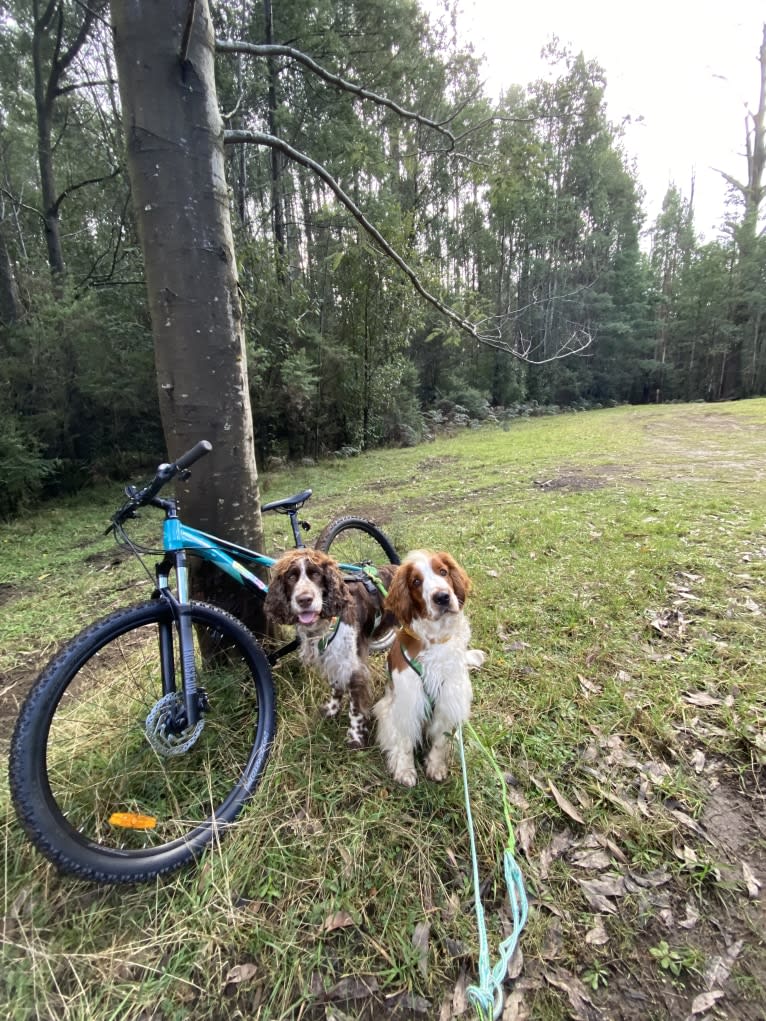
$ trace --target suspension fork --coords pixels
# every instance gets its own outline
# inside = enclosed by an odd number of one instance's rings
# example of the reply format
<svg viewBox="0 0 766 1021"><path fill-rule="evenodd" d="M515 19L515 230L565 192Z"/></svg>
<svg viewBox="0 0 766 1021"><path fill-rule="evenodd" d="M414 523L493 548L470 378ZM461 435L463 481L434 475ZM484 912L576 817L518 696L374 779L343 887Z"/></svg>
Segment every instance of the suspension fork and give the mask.
<svg viewBox="0 0 766 1021"><path fill-rule="evenodd" d="M163 696L177 690L173 635L174 623L177 627L183 691L187 726L195 726L200 717L200 704L198 696L197 673L194 655L194 640L188 595L188 569L186 553L182 550L177 550L172 555L168 554L156 568L158 596L171 604L173 611L173 620L159 625L159 646L162 680ZM176 577L177 597L170 591L169 578L170 570L175 570Z"/></svg>

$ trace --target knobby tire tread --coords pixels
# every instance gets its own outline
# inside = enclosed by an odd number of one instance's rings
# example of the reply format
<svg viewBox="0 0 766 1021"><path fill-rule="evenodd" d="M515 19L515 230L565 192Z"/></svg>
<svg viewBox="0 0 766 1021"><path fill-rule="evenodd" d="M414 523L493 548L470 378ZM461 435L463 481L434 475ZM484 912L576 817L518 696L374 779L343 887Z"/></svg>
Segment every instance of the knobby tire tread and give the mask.
<svg viewBox="0 0 766 1021"><path fill-rule="evenodd" d="M121 636L145 624L162 619L170 612L168 605L158 599L118 610L87 627L64 646L43 671L23 703L12 737L9 759L9 780L12 799L20 824L36 848L63 872L78 878L105 883L134 883L147 881L171 872L199 856L217 837L216 823L205 819L207 833L196 836L194 842L174 841L175 846L162 845L150 856L133 853L127 858L119 853L81 841L62 828L55 812L50 811L39 796L38 777L42 775L47 785L47 772L43 765L48 731L61 698L78 671L91 657ZM254 684L259 718L259 727L250 757L258 751L247 772L248 788L224 823L230 823L254 793L267 764L275 729L275 700L272 675L266 658L257 641L241 621L220 608L203 603L193 603L193 612L201 623L220 624L236 642L243 654ZM240 779L233 777L232 792ZM60 677L62 671L69 675L65 682ZM132 625L121 626L132 617Z"/></svg>
<svg viewBox="0 0 766 1021"><path fill-rule="evenodd" d="M319 535L315 543L316 549L329 553L334 540L345 531L359 530L365 533L379 545L385 556L386 562L398 565L401 561L396 549L385 534L372 522L366 519L354 516L341 516L328 523Z"/></svg>

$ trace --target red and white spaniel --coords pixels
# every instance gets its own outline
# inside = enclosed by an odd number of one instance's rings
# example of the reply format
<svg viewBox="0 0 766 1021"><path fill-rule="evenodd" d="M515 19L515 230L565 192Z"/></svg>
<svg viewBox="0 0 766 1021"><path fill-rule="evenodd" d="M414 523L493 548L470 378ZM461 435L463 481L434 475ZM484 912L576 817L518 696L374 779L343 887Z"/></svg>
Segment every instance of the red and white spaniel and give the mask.
<svg viewBox="0 0 766 1021"><path fill-rule="evenodd" d="M471 587L469 577L449 553L424 550L411 552L397 570L384 605L397 617L401 626L388 658L390 682L385 694L373 709L377 724L377 739L394 779L405 786L414 786L417 781L414 753L419 744L427 745L425 772L429 779L440 781L447 777L451 735L457 726L469 718L472 690L468 670L482 666L485 652L469 648L471 629L462 608Z"/></svg>
<svg viewBox="0 0 766 1021"><path fill-rule="evenodd" d="M274 565L268 594L264 603L266 613L277 623L295 625L300 643L300 657L303 663L315 667L328 680L331 690L330 700L322 707L325 717L336 717L341 710L345 693L349 694L349 724L346 743L352 749L363 748L367 742L372 695L368 665L369 642L396 623L383 609L383 596L374 585L360 576L353 579L344 578L335 560L325 553L304 547L286 552ZM384 586L391 581L395 565L383 565L376 570Z"/></svg>

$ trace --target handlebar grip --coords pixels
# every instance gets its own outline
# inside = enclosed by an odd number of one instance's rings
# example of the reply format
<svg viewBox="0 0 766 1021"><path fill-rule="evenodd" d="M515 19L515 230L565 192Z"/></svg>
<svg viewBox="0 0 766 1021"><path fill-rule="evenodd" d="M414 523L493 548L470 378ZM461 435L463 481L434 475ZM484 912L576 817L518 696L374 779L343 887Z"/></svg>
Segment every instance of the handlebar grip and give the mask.
<svg viewBox="0 0 766 1021"><path fill-rule="evenodd" d="M178 458L175 463L175 467L178 471L182 471L190 466L198 460L212 451L212 444L206 440L201 440L192 448Z"/></svg>

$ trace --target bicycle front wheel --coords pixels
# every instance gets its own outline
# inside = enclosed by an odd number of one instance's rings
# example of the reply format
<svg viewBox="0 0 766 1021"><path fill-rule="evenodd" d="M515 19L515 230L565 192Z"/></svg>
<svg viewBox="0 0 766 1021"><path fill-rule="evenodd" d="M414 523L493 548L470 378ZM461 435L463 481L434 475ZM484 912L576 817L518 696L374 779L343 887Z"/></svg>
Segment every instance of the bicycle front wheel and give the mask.
<svg viewBox="0 0 766 1021"><path fill-rule="evenodd" d="M388 538L378 527L368 520L351 516L335 518L325 527L316 540L315 547L329 554L340 563L353 567L379 566L388 563L398 565L401 561L395 548ZM371 637L369 648L372 653L386 652L394 642L396 622L392 615L387 613Z"/></svg>
<svg viewBox="0 0 766 1021"><path fill-rule="evenodd" d="M232 821L252 794L266 765L275 727L273 683L267 659L246 627L224 611L197 602L190 606L202 723L186 729L177 630L172 609L164 600L158 600L116 612L80 633L46 668L23 705L10 747L10 786L17 814L32 843L62 871L87 879L106 882L138 882L169 872L195 857Z"/></svg>

